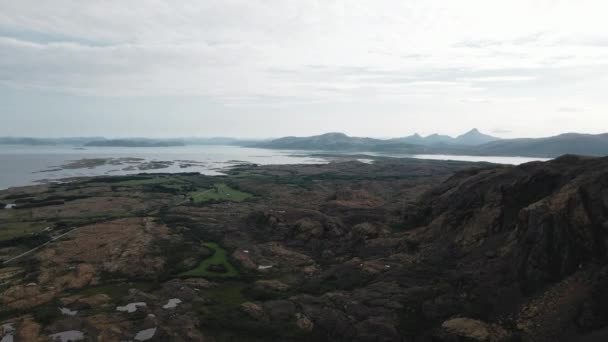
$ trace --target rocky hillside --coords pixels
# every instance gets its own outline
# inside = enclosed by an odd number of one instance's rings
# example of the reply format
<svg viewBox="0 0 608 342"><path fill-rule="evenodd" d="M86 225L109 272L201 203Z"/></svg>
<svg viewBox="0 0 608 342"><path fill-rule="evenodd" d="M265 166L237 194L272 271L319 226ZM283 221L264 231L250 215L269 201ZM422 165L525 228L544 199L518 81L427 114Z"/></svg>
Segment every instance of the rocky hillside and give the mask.
<svg viewBox="0 0 608 342"><path fill-rule="evenodd" d="M462 282L449 296L459 293L469 299L464 308L450 307L451 315L484 318L528 340L570 340L608 325L608 293L605 289L608 279L608 269L606 265L606 248L608 228L608 158L599 159L565 156L546 163L531 163L516 167L476 169L460 172L424 195L420 201L406 212L405 221L411 235L420 245L419 258L450 267L449 273Z"/></svg>

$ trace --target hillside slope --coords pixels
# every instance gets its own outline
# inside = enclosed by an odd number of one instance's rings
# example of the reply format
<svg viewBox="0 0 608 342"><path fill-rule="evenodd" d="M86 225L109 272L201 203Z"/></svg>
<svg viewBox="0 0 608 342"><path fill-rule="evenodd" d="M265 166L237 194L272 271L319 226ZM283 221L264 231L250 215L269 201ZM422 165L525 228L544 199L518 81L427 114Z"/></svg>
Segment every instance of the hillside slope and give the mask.
<svg viewBox="0 0 608 342"><path fill-rule="evenodd" d="M420 256L429 260L452 260L453 275L461 278L463 285L458 291L463 291L485 309L481 312L453 309L454 316L494 317L489 320L508 322L524 340L547 341L574 340L577 335L589 333L608 324L608 294L605 287L608 282L608 268L606 262L606 248L608 241L608 158L599 159L564 156L553 161L524 164L518 167L490 168L460 172L428 193L413 207L408 210L405 219L413 237L421 244Z"/></svg>
<svg viewBox="0 0 608 342"><path fill-rule="evenodd" d="M260 148L280 149L334 151L381 152L407 154L444 154L467 155L513 156L554 158L566 154L573 154L593 156L608 156L608 134L600 134L596 135L571 133L546 138L500 139L486 135L475 129L456 138L439 135L433 135L426 137L415 135L409 137L384 140L380 139L351 137L341 133L331 133L308 137L286 137L251 145Z"/></svg>
<svg viewBox="0 0 608 342"><path fill-rule="evenodd" d="M514 139L496 141L481 145L476 148L474 152L489 155L552 157L556 157L565 154L574 154L594 156L604 156L608 155L608 134L600 134L596 135L586 134L569 133L546 138Z"/></svg>

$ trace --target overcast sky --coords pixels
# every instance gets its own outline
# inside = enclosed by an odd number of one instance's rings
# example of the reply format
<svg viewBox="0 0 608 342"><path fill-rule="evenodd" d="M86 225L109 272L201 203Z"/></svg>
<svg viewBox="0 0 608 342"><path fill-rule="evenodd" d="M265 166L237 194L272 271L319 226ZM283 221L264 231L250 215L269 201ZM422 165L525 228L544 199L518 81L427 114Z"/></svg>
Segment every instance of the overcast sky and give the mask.
<svg viewBox="0 0 608 342"><path fill-rule="evenodd" d="M608 132L608 2L579 0L561 1L511 0L507 1L317 0L146 0L52 0L0 0L0 135L23 136L223 136L268 137L341 131L351 135L385 137L439 132L456 135L474 127L500 137L543 136L572 131L592 133Z"/></svg>

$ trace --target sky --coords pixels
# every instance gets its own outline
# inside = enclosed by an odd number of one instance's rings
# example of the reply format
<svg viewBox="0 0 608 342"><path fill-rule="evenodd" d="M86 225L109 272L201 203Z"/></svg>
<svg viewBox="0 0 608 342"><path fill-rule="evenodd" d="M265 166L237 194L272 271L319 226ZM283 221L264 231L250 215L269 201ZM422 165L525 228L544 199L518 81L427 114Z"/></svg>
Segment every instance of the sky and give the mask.
<svg viewBox="0 0 608 342"><path fill-rule="evenodd" d="M604 0L458 0L204 0L103 0L0 0L0 136L62 137L67 136L147 137L212 136L258 137L301 136L338 131L357 136L394 137L420 133L460 134L474 127L502 138L548 136L565 132L608 133L608 3Z"/></svg>

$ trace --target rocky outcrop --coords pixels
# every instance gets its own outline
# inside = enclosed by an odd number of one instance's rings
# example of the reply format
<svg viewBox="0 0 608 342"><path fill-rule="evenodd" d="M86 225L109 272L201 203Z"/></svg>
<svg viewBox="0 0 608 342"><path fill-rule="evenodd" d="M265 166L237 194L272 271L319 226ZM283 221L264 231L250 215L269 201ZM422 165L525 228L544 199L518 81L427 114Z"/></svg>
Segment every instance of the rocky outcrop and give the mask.
<svg viewBox="0 0 608 342"><path fill-rule="evenodd" d="M448 272L456 288L449 291L458 291L467 296L466 305L451 314L514 315L518 317L519 331L523 336L538 336L539 340L552 340L563 331L580 330L581 324L577 316L583 309L585 301L593 301L606 277L597 271L606 266L606 248L608 241L608 158L591 158L565 156L546 163L535 162L515 167L499 167L462 171L427 193L405 215L406 226L409 230L409 237L420 244L420 257L433 264L438 263L453 269ZM586 312L595 320L595 326L608 323L608 317L597 308ZM436 318L442 302L427 302L423 310ZM454 324L479 327L479 324L460 320L446 325L455 332ZM542 305L529 304L535 297L543 297ZM577 281L571 280L575 273Z"/></svg>
<svg viewBox="0 0 608 342"><path fill-rule="evenodd" d="M471 341L488 342L494 342L509 341L510 335L502 328L498 326L485 323L481 321L468 318L453 318L442 323L441 328L442 330L439 334L439 338L444 341L458 341L464 339Z"/></svg>

